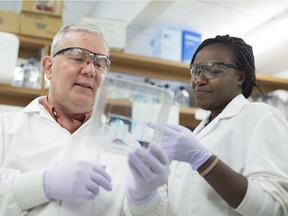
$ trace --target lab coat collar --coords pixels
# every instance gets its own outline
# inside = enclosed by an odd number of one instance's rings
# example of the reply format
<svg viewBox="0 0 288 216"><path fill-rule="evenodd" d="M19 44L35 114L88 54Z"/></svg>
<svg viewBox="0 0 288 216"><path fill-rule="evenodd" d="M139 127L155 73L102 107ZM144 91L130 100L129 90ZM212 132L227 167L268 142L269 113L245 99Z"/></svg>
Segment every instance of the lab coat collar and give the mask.
<svg viewBox="0 0 288 216"><path fill-rule="evenodd" d="M28 114L29 113L34 113L40 116L54 121L53 117L50 115L48 111L44 108L43 104L46 96L41 96L36 98L26 106L23 110L23 112Z"/></svg>
<svg viewBox="0 0 288 216"><path fill-rule="evenodd" d="M214 118L206 127L205 126L209 121L210 114L204 119L203 119L193 132L194 134L198 134L202 136L203 136L213 128L221 119L230 118L238 114L243 107L248 103L251 103L242 95L244 94L239 94L239 95L232 99L230 102L219 115ZM201 130L204 129L205 128L205 130Z"/></svg>
<svg viewBox="0 0 288 216"><path fill-rule="evenodd" d="M232 99L231 101L224 109L215 119L218 117L220 118L218 119L230 118L238 114L243 107L250 102L242 95L244 94L239 94L239 95Z"/></svg>
<svg viewBox="0 0 288 216"><path fill-rule="evenodd" d="M42 105L44 101L45 97L46 96L41 96L36 98L28 104L23 110L24 113L38 112L39 113L42 109Z"/></svg>

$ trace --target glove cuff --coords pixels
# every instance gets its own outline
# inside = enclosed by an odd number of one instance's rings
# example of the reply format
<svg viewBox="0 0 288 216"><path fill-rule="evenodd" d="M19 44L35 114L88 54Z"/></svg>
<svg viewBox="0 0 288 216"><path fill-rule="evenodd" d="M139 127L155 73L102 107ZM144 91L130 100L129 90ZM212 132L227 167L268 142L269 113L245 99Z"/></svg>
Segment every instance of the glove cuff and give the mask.
<svg viewBox="0 0 288 216"><path fill-rule="evenodd" d="M141 205L149 203L154 197L156 193L156 191L155 191L150 194L142 198L137 198L139 199L131 197L130 193L128 192L126 193L127 199L129 202L130 203L133 205Z"/></svg>
<svg viewBox="0 0 288 216"><path fill-rule="evenodd" d="M203 148L202 151L197 154L198 155L194 157L192 162L190 163L192 167L193 170L197 170L200 167L212 156L213 156L213 153L208 150Z"/></svg>
<svg viewBox="0 0 288 216"><path fill-rule="evenodd" d="M50 175L49 170L45 170L43 177L43 186L45 194L48 199L51 199L50 194L49 181L50 183Z"/></svg>
<svg viewBox="0 0 288 216"><path fill-rule="evenodd" d="M128 204L129 211L134 215L150 215L152 211L153 213L155 210L155 209L159 208L159 206L163 205L162 201L163 202L167 201L165 195L165 199L157 192L153 198L147 203L141 205L137 205L133 204L127 199L126 200Z"/></svg>

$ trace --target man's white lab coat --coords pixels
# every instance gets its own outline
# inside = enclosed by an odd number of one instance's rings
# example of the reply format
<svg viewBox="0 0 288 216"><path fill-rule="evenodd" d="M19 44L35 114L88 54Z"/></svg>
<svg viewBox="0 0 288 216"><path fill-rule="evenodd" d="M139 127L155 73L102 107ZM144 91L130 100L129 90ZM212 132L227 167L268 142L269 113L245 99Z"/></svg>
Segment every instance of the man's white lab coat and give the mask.
<svg viewBox="0 0 288 216"><path fill-rule="evenodd" d="M22 112L0 113L0 214L7 216L18 216L22 215L33 216L75 216L83 215L87 216L92 215L111 216L134 215L130 213L125 200L125 195L127 180L130 173L127 161L127 156L124 154L117 154L107 151L99 151L95 146L93 136L89 138L91 119L86 122L75 132L71 134L67 130L63 128L52 118L39 101L43 100L43 97L33 100ZM102 189L94 201L75 200L70 202L66 201L51 201L46 198L43 189L42 180L43 170L77 159L93 161L96 163L100 163L106 166L106 170L112 178L112 185L113 189L110 193ZM157 215L157 212L164 212L168 202L165 198L165 193L162 193L163 197L156 196L152 202L142 207L150 213L146 215ZM107 134L111 142L115 141L119 143L124 142L136 146L140 144L129 136L123 138L115 137L112 131ZM135 208L135 212L140 209Z"/></svg>

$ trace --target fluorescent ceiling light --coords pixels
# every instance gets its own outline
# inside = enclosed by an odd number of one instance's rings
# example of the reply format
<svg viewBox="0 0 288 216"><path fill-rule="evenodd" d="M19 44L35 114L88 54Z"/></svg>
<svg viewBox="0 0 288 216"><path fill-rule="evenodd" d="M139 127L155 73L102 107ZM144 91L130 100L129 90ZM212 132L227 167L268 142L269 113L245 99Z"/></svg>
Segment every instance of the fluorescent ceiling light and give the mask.
<svg viewBox="0 0 288 216"><path fill-rule="evenodd" d="M244 36L245 40L248 44L252 45L253 47L254 54L258 54L284 41L288 39L288 27L287 29L288 23L288 11L286 10L280 14L276 17L273 17L270 21L265 23L259 27L248 33Z"/></svg>

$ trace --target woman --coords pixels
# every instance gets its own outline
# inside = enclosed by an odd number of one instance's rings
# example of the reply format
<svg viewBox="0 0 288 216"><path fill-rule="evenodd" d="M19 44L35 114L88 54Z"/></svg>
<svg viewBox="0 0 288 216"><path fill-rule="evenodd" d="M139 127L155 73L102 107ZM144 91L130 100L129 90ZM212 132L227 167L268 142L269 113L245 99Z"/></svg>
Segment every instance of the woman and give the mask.
<svg viewBox="0 0 288 216"><path fill-rule="evenodd" d="M254 87L258 86L256 80L254 59L252 47L244 42L241 38L231 37L227 35L208 39L202 42L196 51L191 61L190 69L191 75L191 83L195 96L195 101L200 108L210 111L209 115L198 125L192 133L185 127L173 125L167 125L164 131L162 142L163 147L171 161L171 172L168 184L168 192L170 204L170 215L185 216L191 215L202 216L212 215L223 216L241 215L250 216L275 216L288 214L288 126L287 121L281 113L271 106L261 103L251 103L247 99L251 94Z"/></svg>

